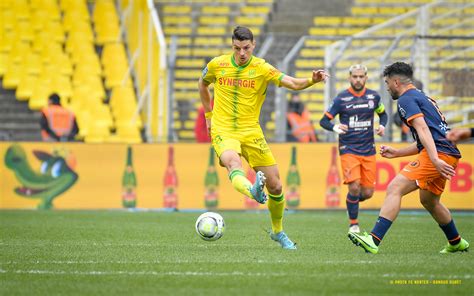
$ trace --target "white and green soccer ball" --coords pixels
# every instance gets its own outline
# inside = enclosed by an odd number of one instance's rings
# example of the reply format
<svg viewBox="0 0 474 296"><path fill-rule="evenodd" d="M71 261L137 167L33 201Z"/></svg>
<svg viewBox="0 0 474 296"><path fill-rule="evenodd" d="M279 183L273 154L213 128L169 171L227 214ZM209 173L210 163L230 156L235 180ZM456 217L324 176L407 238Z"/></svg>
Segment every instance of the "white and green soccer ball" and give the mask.
<svg viewBox="0 0 474 296"><path fill-rule="evenodd" d="M212 212L206 212L199 216L196 222L195 227L197 233L203 240L210 241L215 241L222 237L225 229L225 223L223 218L220 214Z"/></svg>

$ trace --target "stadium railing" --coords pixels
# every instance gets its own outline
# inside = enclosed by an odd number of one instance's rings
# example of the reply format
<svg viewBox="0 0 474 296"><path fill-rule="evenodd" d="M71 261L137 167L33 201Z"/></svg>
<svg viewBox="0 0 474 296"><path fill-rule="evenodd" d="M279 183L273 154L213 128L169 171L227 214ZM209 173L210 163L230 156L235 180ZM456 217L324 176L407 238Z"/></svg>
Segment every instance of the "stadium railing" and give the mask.
<svg viewBox="0 0 474 296"><path fill-rule="evenodd" d="M367 87L377 90L381 94L390 116L396 110L385 88L381 74L385 66L395 61L404 61L414 65L415 77L423 82L425 92L437 100L448 121L451 126L474 126L474 108L472 104L473 92L466 80L473 75L474 37L472 33L472 25L474 18L474 3L465 2L440 1L427 4L353 35L338 40L325 47L324 67L330 72L331 77L325 87L323 100L326 109L336 93L348 87L348 69L351 64L360 63L364 64L369 68ZM306 44L317 43L324 39L331 40L331 37L303 36L290 52L281 64L280 69L296 76L309 76L311 68L300 68L308 60L313 61L313 65L318 66L320 54L316 50L317 58L307 57L303 60L299 59ZM287 93L284 89L278 89L276 99L276 141L284 141L286 125L285 118ZM320 95L320 89L314 87L304 92L308 97ZM396 141L398 138L390 128L384 140ZM328 140L334 140L333 134L324 132ZM466 77L453 81L454 77ZM457 22L451 21L457 18ZM318 105L322 101L316 101Z"/></svg>

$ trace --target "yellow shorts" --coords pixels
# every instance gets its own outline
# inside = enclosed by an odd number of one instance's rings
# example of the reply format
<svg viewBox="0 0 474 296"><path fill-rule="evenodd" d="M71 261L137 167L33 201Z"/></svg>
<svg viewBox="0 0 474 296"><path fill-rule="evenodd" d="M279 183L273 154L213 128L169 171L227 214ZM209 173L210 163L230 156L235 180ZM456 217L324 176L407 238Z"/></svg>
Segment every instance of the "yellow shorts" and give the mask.
<svg viewBox="0 0 474 296"><path fill-rule="evenodd" d="M211 133L212 143L217 155L219 158L224 151L231 150L236 151L237 153L245 158L251 167L276 165L275 159L266 141L261 129L248 129L241 131L234 132L220 131L213 129Z"/></svg>

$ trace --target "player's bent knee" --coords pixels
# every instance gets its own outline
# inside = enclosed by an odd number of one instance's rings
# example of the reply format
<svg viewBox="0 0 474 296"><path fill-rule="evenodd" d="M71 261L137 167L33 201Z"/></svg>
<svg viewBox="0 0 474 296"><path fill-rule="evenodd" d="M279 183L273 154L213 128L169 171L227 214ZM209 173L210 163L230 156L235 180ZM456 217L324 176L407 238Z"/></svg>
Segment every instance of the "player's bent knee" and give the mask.
<svg viewBox="0 0 474 296"><path fill-rule="evenodd" d="M437 200L428 198L420 198L420 202L423 206L423 207L429 211L435 208L439 202Z"/></svg>
<svg viewBox="0 0 474 296"><path fill-rule="evenodd" d="M273 183L274 184L267 182L266 186L269 193L273 195L280 195L282 192L282 186L281 182Z"/></svg>

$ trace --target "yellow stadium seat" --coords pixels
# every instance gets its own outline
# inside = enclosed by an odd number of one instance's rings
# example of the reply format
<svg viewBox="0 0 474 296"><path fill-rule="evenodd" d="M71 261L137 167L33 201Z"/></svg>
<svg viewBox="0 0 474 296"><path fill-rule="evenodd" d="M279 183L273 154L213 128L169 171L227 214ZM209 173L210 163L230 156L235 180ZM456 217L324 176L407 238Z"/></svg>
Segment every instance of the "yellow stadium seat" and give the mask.
<svg viewBox="0 0 474 296"><path fill-rule="evenodd" d="M379 13L378 8L379 7L373 6L355 6L351 7L351 14L355 16L362 15L376 15Z"/></svg>
<svg viewBox="0 0 474 296"><path fill-rule="evenodd" d="M52 80L51 86L51 90L52 92L56 92L61 98L65 99L69 99L72 95L72 86L70 78L68 76L60 75L55 75Z"/></svg>
<svg viewBox="0 0 474 296"><path fill-rule="evenodd" d="M255 6L251 5L253 6L242 6L240 9L242 15L249 15L256 14L267 15L270 13L271 9L269 6Z"/></svg>
<svg viewBox="0 0 474 296"><path fill-rule="evenodd" d="M361 17L344 17L342 21L342 22L344 25L353 26L364 27L371 26L373 23L373 19L370 17L365 17L359 16Z"/></svg>
<svg viewBox="0 0 474 296"><path fill-rule="evenodd" d="M230 6L222 5L224 6L203 6L201 9L201 14L211 14L215 15L230 14L231 8L230 10Z"/></svg>
<svg viewBox="0 0 474 296"><path fill-rule="evenodd" d="M219 27L198 27L197 30L197 34L199 35L203 35L220 36L225 35L227 31L226 27L222 26L217 26Z"/></svg>
<svg viewBox="0 0 474 296"><path fill-rule="evenodd" d="M191 100L199 100L199 93L196 91L175 91L174 96L175 99L178 100L188 101Z"/></svg>
<svg viewBox="0 0 474 296"><path fill-rule="evenodd" d="M21 64L13 63L8 63L7 68L3 77L3 88L8 89L15 89L18 85L23 72L23 68L22 68Z"/></svg>
<svg viewBox="0 0 474 296"><path fill-rule="evenodd" d="M125 48L123 44L123 43L118 42L116 43L109 43L104 46L101 57L101 61L104 66L108 65L113 64L119 60L120 64L126 62L126 55Z"/></svg>
<svg viewBox="0 0 474 296"><path fill-rule="evenodd" d="M347 36L349 35L353 35L357 33L362 31L364 29L362 28L357 28L351 27L349 28L343 27L341 28L337 28L337 35Z"/></svg>
<svg viewBox="0 0 474 296"><path fill-rule="evenodd" d="M13 9L15 16L16 19L21 21L24 20L29 20L31 16L30 9L28 3L25 1L15 1L13 6L11 8Z"/></svg>
<svg viewBox="0 0 474 296"><path fill-rule="evenodd" d="M163 18L163 24L164 22L165 26L170 25L191 25L192 23L192 17L189 15L177 15L179 16L171 15L164 15Z"/></svg>
<svg viewBox="0 0 474 296"><path fill-rule="evenodd" d="M51 87L49 83L37 83L34 87L33 92L28 102L29 109L34 110L39 110L47 106L48 98L51 93Z"/></svg>
<svg viewBox="0 0 474 296"><path fill-rule="evenodd" d="M304 45L305 43L305 47L323 47L333 43L335 41L327 39L306 39Z"/></svg>
<svg viewBox="0 0 474 296"><path fill-rule="evenodd" d="M37 75L29 74L25 72L25 73L22 74L21 78L15 93L17 100L22 101L28 100L31 97L33 93L34 88L37 82Z"/></svg>
<svg viewBox="0 0 474 296"><path fill-rule="evenodd" d="M224 40L224 38L215 36L217 37L196 37L194 40L194 45L197 46L221 46L224 44L226 44Z"/></svg>
<svg viewBox="0 0 474 296"><path fill-rule="evenodd" d="M5 74L7 67L7 54L0 52L0 77L3 77L4 73Z"/></svg>
<svg viewBox="0 0 474 296"><path fill-rule="evenodd" d="M200 76L202 71L200 70L192 70L189 69L185 70L176 70L175 73L175 78L178 79L198 79Z"/></svg>
<svg viewBox="0 0 474 296"><path fill-rule="evenodd" d="M221 54L222 53L222 49L220 48L194 48L192 51L192 56L195 57L202 57L204 58L217 56Z"/></svg>
<svg viewBox="0 0 474 296"><path fill-rule="evenodd" d="M235 23L240 25L249 26L261 26L265 24L266 20L266 18L262 16L236 16L235 19Z"/></svg>
<svg viewBox="0 0 474 296"><path fill-rule="evenodd" d="M308 69L306 68L313 69L320 68L324 67L324 61L321 57L321 59L298 59L295 61L295 65L297 68L301 68Z"/></svg>
<svg viewBox="0 0 474 296"><path fill-rule="evenodd" d="M175 90L179 90L190 89L194 90L196 87L196 83L195 81L185 80L176 80L173 85Z"/></svg>
<svg viewBox="0 0 474 296"><path fill-rule="evenodd" d="M342 24L342 22L343 18L338 16L315 16L313 20L313 24L316 26L336 26Z"/></svg>
<svg viewBox="0 0 474 296"><path fill-rule="evenodd" d="M255 4L273 4L273 1L275 0L247 0L248 3Z"/></svg>
<svg viewBox="0 0 474 296"><path fill-rule="evenodd" d="M205 63L204 59L200 58L196 59L177 59L176 61L176 65L177 67L188 68L198 68L202 69L204 67Z"/></svg>
<svg viewBox="0 0 474 296"><path fill-rule="evenodd" d="M94 120L92 120L87 128L87 133L84 138L84 142L89 143L102 143L107 141L107 140L110 136L110 131L108 127L104 125L100 124L96 124Z"/></svg>
<svg viewBox="0 0 474 296"><path fill-rule="evenodd" d="M29 53L23 63L23 67L25 72L29 74L33 74L37 75L41 72L42 68L42 65L40 57L38 54L30 53Z"/></svg>
<svg viewBox="0 0 474 296"><path fill-rule="evenodd" d="M195 138L194 131L192 130L179 130L178 133L179 138L184 139L193 139Z"/></svg>
<svg viewBox="0 0 474 296"><path fill-rule="evenodd" d="M190 35L192 32L192 27L177 26L173 27L168 26L164 28L164 31L166 35Z"/></svg>
<svg viewBox="0 0 474 296"><path fill-rule="evenodd" d="M303 48L300 52L300 56L302 57L306 57L310 58L311 57L315 57L324 58L325 53L324 49L309 49Z"/></svg>
<svg viewBox="0 0 474 296"><path fill-rule="evenodd" d="M316 36L320 35L325 36L332 36L337 35L337 28L316 28L314 27L309 29L309 34L312 35Z"/></svg>
<svg viewBox="0 0 474 296"><path fill-rule="evenodd" d="M405 7L395 7L392 6L388 7L379 7L378 9L378 13L381 15L398 15L406 13L409 10Z"/></svg>
<svg viewBox="0 0 474 296"><path fill-rule="evenodd" d="M211 25L209 26L218 25L224 25L228 24L229 20L228 16L200 16L199 19L199 23L202 25L206 26Z"/></svg>
<svg viewBox="0 0 474 296"><path fill-rule="evenodd" d="M164 6L163 7L163 12L165 15L170 14L185 14L189 15L191 13L192 9L192 7L188 5L166 5Z"/></svg>
<svg viewBox="0 0 474 296"><path fill-rule="evenodd" d="M132 143L141 143L142 139L140 131L135 125L122 125L118 127L116 133L117 137L121 142Z"/></svg>

